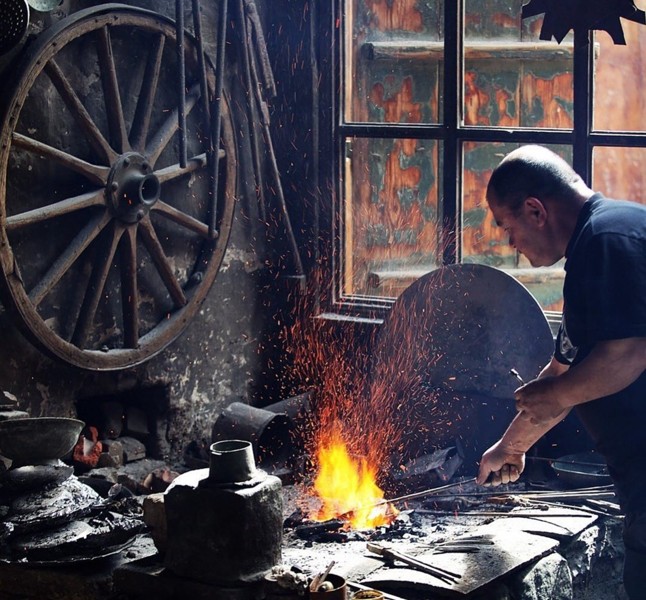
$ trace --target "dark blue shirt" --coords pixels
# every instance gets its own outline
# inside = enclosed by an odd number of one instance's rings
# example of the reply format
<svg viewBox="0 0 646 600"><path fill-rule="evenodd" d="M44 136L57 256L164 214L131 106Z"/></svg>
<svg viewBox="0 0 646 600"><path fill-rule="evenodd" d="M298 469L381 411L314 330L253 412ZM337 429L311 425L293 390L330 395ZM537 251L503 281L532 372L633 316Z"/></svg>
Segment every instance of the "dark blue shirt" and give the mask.
<svg viewBox="0 0 646 600"><path fill-rule="evenodd" d="M586 357L597 342L632 337L646 337L646 207L632 202L607 199L596 193L583 206L577 224L566 251L563 321L557 338L555 356L560 362L574 366ZM607 463L625 510L646 510L646 370L634 383L617 393L577 406L576 411Z"/></svg>

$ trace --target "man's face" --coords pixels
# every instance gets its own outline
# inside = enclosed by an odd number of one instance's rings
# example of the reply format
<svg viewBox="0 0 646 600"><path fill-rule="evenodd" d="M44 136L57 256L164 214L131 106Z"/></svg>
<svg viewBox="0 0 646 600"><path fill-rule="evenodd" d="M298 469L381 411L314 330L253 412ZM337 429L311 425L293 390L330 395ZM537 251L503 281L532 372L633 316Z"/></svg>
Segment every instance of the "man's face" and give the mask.
<svg viewBox="0 0 646 600"><path fill-rule="evenodd" d="M550 241L549 229L547 225L547 214L542 203L534 198L526 199L519 210L514 212L508 208L497 203L494 198L489 198L488 203L497 225L503 228L509 239L509 245L525 256L533 267L552 265L561 258L555 250L554 246Z"/></svg>

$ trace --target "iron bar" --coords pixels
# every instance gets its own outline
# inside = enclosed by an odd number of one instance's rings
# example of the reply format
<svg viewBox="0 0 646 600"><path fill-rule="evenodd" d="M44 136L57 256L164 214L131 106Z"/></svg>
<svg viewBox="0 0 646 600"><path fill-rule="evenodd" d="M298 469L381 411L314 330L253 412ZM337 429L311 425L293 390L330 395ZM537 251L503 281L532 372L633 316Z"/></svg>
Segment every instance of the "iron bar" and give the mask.
<svg viewBox="0 0 646 600"><path fill-rule="evenodd" d="M179 145L179 163L181 168L185 168L187 161L186 138L186 81L185 66L184 43L184 0L176 0L176 46L178 65L178 111Z"/></svg>
<svg viewBox="0 0 646 600"><path fill-rule="evenodd" d="M548 513L548 511L539 511L525 512L519 511L515 512L509 511L445 511L422 509L416 509L415 513L426 515L464 517L469 517L473 516L480 517L496 517L535 518L539 517L544 519L556 517L581 518L589 518L591 514L553 513ZM574 510L580 510L577 506Z"/></svg>
<svg viewBox="0 0 646 600"><path fill-rule="evenodd" d="M269 124L269 112L266 104L262 98L259 87L255 82L258 82L258 76L255 59L252 53L250 63L252 76L253 86L260 111L261 121L263 132L275 188L275 195L277 196L293 258L297 278L301 281L301 285L305 286L305 274L298 246L291 223L282 185L281 178L273 145ZM303 286L300 291L305 291ZM250 98L250 102L253 102L253 98Z"/></svg>
<svg viewBox="0 0 646 600"><path fill-rule="evenodd" d="M259 138L256 128L259 118L254 100L252 75L251 70L251 53L252 39L247 27L243 0L238 1L238 17L240 22L239 26L241 31L237 37L239 46L238 54L242 59L242 66L243 80L247 90L248 122L249 126L250 146L254 168L255 190L261 222L267 223L267 213L265 199L265 187L261 157Z"/></svg>
<svg viewBox="0 0 646 600"><path fill-rule="evenodd" d="M374 503L357 507L347 511L338 517L339 519L343 519L356 512L359 510L372 509L384 505L393 504L397 502L424 497L439 492L471 483L474 483L476 478L474 477L458 482L405 495L390 499L382 499Z"/></svg>
<svg viewBox="0 0 646 600"><path fill-rule="evenodd" d="M221 126L223 83L224 77L227 22L227 12L228 0L220 0L218 14L218 31L215 76L215 95L211 112L211 139L214 150L211 163L212 173L212 180L211 201L209 219L209 237L213 239L218 236L217 228L218 210L217 212L219 189L219 145Z"/></svg>
<svg viewBox="0 0 646 600"><path fill-rule="evenodd" d="M425 497L436 493L471 483L475 483L476 478L474 477L462 481L417 492L390 499L383 499L374 504L375 507L384 504L392 504L402 501Z"/></svg>
<svg viewBox="0 0 646 600"><path fill-rule="evenodd" d="M194 30L198 49L198 59L200 82L201 97L204 113L208 122L208 118L210 111L208 97L208 93L206 69L206 64L204 50L201 15L201 7L200 0L192 0L192 9ZM211 144L209 150L213 152L214 148L212 144L214 140L210 140Z"/></svg>

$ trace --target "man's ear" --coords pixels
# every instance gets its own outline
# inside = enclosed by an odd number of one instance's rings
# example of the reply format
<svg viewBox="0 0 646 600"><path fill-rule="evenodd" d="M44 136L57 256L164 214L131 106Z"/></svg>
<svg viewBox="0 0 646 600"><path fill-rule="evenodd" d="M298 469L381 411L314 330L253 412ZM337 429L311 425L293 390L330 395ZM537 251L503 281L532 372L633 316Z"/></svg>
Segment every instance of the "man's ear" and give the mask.
<svg viewBox="0 0 646 600"><path fill-rule="evenodd" d="M530 196L525 199L524 206L524 210L527 217L533 221L539 226L543 226L547 220L547 211L544 204L537 198Z"/></svg>

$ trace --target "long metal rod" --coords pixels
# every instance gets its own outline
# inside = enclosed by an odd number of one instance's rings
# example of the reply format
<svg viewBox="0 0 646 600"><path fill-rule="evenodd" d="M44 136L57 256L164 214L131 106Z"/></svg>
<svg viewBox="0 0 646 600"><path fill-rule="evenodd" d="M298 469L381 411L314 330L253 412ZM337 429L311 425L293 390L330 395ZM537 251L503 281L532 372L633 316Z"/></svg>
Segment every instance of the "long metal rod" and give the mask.
<svg viewBox="0 0 646 600"><path fill-rule="evenodd" d="M221 128L221 107L224 83L226 38L227 26L227 16L228 0L221 0L219 4L218 34L215 76L216 76L214 101L211 113L211 133L212 143L215 150L212 159L212 194L209 219L209 238L216 238L218 234L217 229L217 223L218 215L217 211L219 188L219 144Z"/></svg>
<svg viewBox="0 0 646 600"><path fill-rule="evenodd" d="M454 483L409 494L390 499L382 499L374 504L375 507L384 504L393 504L398 502L420 498L450 489L475 482L476 478L474 477L462 481Z"/></svg>
<svg viewBox="0 0 646 600"><path fill-rule="evenodd" d="M256 109L256 105L254 93L254 86L251 73L251 64L252 42L248 31L243 0L238 0L237 6L239 23L237 27L239 32L236 37L238 42L238 55L241 59L242 78L247 91L248 127L250 146L255 174L255 186L261 222L267 223L267 215L265 199L265 185L262 164L259 136L256 125L260 119Z"/></svg>
<svg viewBox="0 0 646 600"><path fill-rule="evenodd" d="M178 117L179 139L179 160L180 168L185 168L187 163L186 134L186 84L185 65L184 42L184 0L176 0L176 46L178 65Z"/></svg>
<svg viewBox="0 0 646 600"><path fill-rule="evenodd" d="M546 519L555 517L582 518L589 518L591 515L587 512L584 514L560 513L549 513L546 511L537 511L525 512L519 511L515 512L509 511L464 511L460 512L452 511L443 511L423 509L417 509L415 513L440 516L485 517L490 517L535 518L541 518ZM579 510L578 506L572 510Z"/></svg>
<svg viewBox="0 0 646 600"><path fill-rule="evenodd" d="M458 482L405 495L390 499L382 499L371 504L359 506L345 512L337 517L339 519L345 519L357 511L362 510L370 509L385 505L397 503L398 502L427 496L453 488L472 483L474 483L476 478L474 477Z"/></svg>
<svg viewBox="0 0 646 600"><path fill-rule="evenodd" d="M510 493L498 491L484 492L471 492L459 494L462 497L471 497L479 499L505 499L514 497L535 499L546 498L570 498L574 499L605 498L611 498L617 495L611 490L604 491L600 490L584 491L580 493L572 494L557 491L525 492L514 492ZM455 494L441 494L434 495L434 499L448 499L455 498Z"/></svg>
<svg viewBox="0 0 646 600"><path fill-rule="evenodd" d="M210 110L208 92L206 68L206 64L203 39L201 13L201 7L200 0L192 0L192 8L194 29L198 50L198 58L200 81L201 97L202 105L204 113L207 117L207 123ZM214 152L213 140L210 140L209 151Z"/></svg>
<svg viewBox="0 0 646 600"><path fill-rule="evenodd" d="M264 101L260 96L260 91L257 86L254 86L256 100L260 109L261 124L264 135L264 139L267 149L267 154L274 185L274 192L279 204L285 230L291 250L294 266L296 273L296 277L300 279L302 285L304 285L304 270L297 241L292 227L281 180L281 178L273 145L269 123L269 115L268 110ZM250 64L254 81L257 81L257 73L255 65L255 60L252 54ZM249 101L254 101L251 97ZM304 291L303 287L300 291Z"/></svg>

